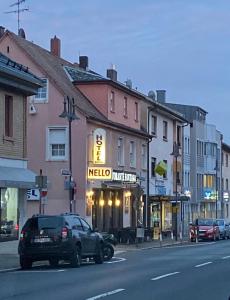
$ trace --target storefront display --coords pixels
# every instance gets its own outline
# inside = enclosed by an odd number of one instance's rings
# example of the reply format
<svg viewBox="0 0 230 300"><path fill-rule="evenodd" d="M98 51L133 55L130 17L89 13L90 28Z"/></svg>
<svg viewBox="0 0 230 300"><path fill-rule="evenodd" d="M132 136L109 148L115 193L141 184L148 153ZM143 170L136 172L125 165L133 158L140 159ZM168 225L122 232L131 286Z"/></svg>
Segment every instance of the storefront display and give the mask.
<svg viewBox="0 0 230 300"><path fill-rule="evenodd" d="M18 238L18 221L19 217L18 212L18 189L16 188L1 188L0 191L0 238L1 240Z"/></svg>

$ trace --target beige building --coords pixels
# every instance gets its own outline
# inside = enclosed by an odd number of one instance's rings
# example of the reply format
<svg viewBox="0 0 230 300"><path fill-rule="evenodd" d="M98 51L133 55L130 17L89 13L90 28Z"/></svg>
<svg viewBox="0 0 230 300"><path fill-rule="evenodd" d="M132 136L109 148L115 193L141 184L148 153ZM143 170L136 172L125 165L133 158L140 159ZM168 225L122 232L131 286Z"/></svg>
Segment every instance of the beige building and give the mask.
<svg viewBox="0 0 230 300"><path fill-rule="evenodd" d="M42 82L38 78L28 71L28 68L14 62L4 55L0 53L0 241L17 238L20 226L25 220L25 212L27 188L34 187L35 174L27 169L26 136L26 97L31 95L36 94L38 88L42 86Z"/></svg>

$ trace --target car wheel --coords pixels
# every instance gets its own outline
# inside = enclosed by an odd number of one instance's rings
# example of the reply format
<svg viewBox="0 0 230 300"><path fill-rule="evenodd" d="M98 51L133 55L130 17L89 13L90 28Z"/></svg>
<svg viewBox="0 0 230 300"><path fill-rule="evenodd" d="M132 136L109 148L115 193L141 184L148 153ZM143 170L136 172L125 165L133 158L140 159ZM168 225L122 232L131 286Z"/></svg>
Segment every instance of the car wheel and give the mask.
<svg viewBox="0 0 230 300"><path fill-rule="evenodd" d="M94 260L96 264L102 264L104 260L103 246L101 245L100 244L98 251L98 253L99 254L95 255Z"/></svg>
<svg viewBox="0 0 230 300"><path fill-rule="evenodd" d="M50 261L49 262L50 266L55 267L57 267L59 262L60 261L56 258L52 258L48 260Z"/></svg>
<svg viewBox="0 0 230 300"><path fill-rule="evenodd" d="M76 246L71 256L70 261L71 267L80 267L81 263L81 250L80 246Z"/></svg>
<svg viewBox="0 0 230 300"><path fill-rule="evenodd" d="M103 248L104 260L110 260L114 255L114 249L112 245L108 244L106 246L105 244Z"/></svg>
<svg viewBox="0 0 230 300"><path fill-rule="evenodd" d="M24 256L20 256L20 263L21 269L30 269L32 266L32 260Z"/></svg>

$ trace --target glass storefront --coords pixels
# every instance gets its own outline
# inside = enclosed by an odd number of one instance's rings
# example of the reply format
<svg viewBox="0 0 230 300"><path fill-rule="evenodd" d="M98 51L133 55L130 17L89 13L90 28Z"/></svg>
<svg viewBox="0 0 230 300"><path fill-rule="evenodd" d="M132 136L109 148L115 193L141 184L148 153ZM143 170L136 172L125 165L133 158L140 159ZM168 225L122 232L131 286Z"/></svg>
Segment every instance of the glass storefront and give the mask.
<svg viewBox="0 0 230 300"><path fill-rule="evenodd" d="M9 239L14 239L18 238L18 222L19 218L18 209L18 189L16 188L0 188L0 241L2 240L3 241Z"/></svg>

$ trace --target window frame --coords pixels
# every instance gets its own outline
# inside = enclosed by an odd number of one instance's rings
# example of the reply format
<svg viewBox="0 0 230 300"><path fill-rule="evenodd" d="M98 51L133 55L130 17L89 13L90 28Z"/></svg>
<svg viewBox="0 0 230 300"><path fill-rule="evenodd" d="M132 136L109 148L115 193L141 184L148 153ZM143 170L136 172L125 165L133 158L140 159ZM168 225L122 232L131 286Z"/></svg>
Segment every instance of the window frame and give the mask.
<svg viewBox="0 0 230 300"><path fill-rule="evenodd" d="M124 139L123 137L119 137L117 141L117 162L118 166L124 166ZM120 152L120 156L119 154Z"/></svg>
<svg viewBox="0 0 230 300"><path fill-rule="evenodd" d="M49 161L67 161L69 158L69 148L68 131L68 127L66 126L48 126L46 130L47 130L46 137L46 160ZM56 144L51 144L50 132L53 130L61 130L65 131L65 143L61 144L57 144L58 145L65 145L65 155L63 156L53 156L52 153L52 145L56 145Z"/></svg>
<svg viewBox="0 0 230 300"><path fill-rule="evenodd" d="M33 102L36 103L46 103L48 102L49 92L49 82L48 78L44 77L41 78L42 81L46 81L46 82L45 86L38 89L38 91L37 95L34 95L33 98ZM46 89L45 96L46 97L41 97L37 98L37 96L38 96L40 92L41 94L45 92L42 92L43 89Z"/></svg>
<svg viewBox="0 0 230 300"><path fill-rule="evenodd" d="M152 135L156 137L157 135L157 116L152 114L151 117L151 133L150 131L151 135Z"/></svg>
<svg viewBox="0 0 230 300"><path fill-rule="evenodd" d="M125 95L124 100L124 117L127 118L128 118L128 99Z"/></svg>
<svg viewBox="0 0 230 300"><path fill-rule="evenodd" d="M14 130L14 122L13 118L14 108L13 109L14 104L14 100L12 95L5 94L5 110L4 115L5 119L4 126L4 131L5 137L9 138L13 138Z"/></svg>
<svg viewBox="0 0 230 300"><path fill-rule="evenodd" d="M110 111L111 113L115 113L115 92L114 91L110 91L110 101L109 99Z"/></svg>
<svg viewBox="0 0 230 300"><path fill-rule="evenodd" d="M136 168L136 145L134 141L130 141L129 146L129 157L130 167L132 168Z"/></svg>
<svg viewBox="0 0 230 300"><path fill-rule="evenodd" d="M168 140L168 122L164 120L163 121L163 140L166 141Z"/></svg>

